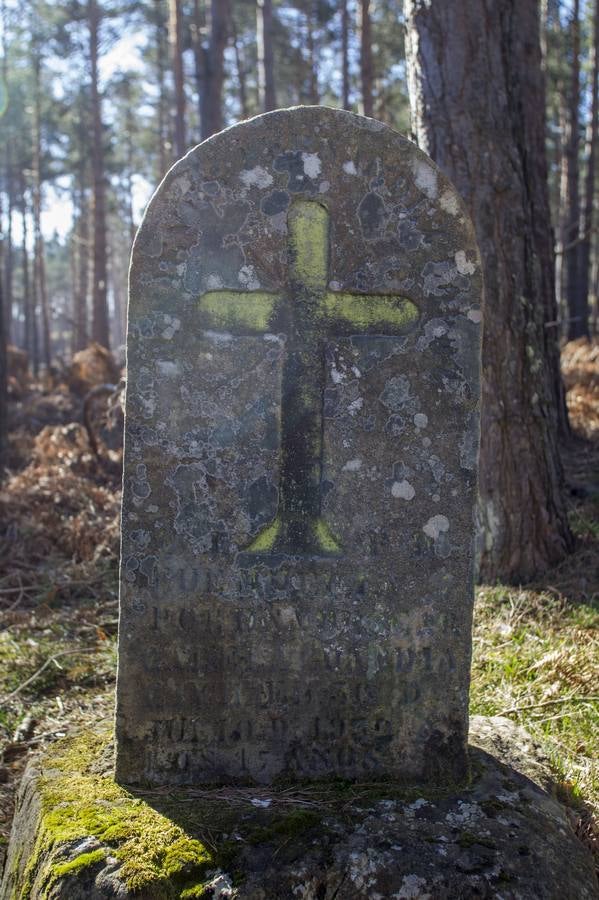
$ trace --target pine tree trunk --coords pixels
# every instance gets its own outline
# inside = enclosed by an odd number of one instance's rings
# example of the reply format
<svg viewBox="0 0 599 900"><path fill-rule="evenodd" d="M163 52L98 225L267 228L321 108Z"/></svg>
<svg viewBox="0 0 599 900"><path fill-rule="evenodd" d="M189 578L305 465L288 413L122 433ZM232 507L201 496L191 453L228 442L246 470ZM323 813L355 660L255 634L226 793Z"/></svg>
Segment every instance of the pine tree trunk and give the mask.
<svg viewBox="0 0 599 900"><path fill-rule="evenodd" d="M568 325L568 311L566 295L565 275L566 239L568 204L568 175L566 134L567 128L567 113L563 95L560 99L560 133L563 137L560 143L560 153L558 169L559 173L559 197L557 231L557 245L555 270L556 284L556 298L558 317L559 322L566 322L566 328L559 331L566 334Z"/></svg>
<svg viewBox="0 0 599 900"><path fill-rule="evenodd" d="M0 482L4 480L5 471L8 460L8 376L7 353L7 337L5 327L6 315L5 317L3 284L0 277ZM4 238L0 234L0 273L3 269L4 255ZM2 216L0 207L0 221Z"/></svg>
<svg viewBox="0 0 599 900"><path fill-rule="evenodd" d="M459 5L440 0L406 0L408 76L414 127L419 143L456 184L472 213L483 262L486 296L483 354L483 398L480 479L480 576L485 580L525 581L563 558L572 545L563 496L562 472L557 443L558 411L564 409L554 328L545 328L545 323L556 319L553 273L554 266L546 174L544 106L544 89L540 54L537 0L463 0Z"/></svg>
<svg viewBox="0 0 599 900"><path fill-rule="evenodd" d="M591 105L590 116L587 128L585 198L582 225L582 238L579 250L579 294L577 307L582 320L582 333L589 337L589 323L591 264L591 248L594 219L593 215L599 119L599 0L595 0L593 38L593 61L591 81Z"/></svg>
<svg viewBox="0 0 599 900"><path fill-rule="evenodd" d="M6 145L6 174L5 178L7 199L7 218L4 272L5 281L4 300L6 319L5 333L7 342L10 343L13 325L13 228L14 186L11 144L9 139Z"/></svg>
<svg viewBox="0 0 599 900"><path fill-rule="evenodd" d="M85 348L87 344L87 303L89 279L89 270L88 266L89 252L88 214L85 194L84 183L80 181L74 205L78 212L75 228L75 250L74 255L75 263L73 301L74 301L73 318L72 353L74 353Z"/></svg>
<svg viewBox="0 0 599 900"><path fill-rule="evenodd" d="M309 75L309 91L310 103L313 105L319 105L320 99L318 85L317 66L314 33L314 6L310 2L306 18L306 24L307 38L306 42L308 53Z"/></svg>
<svg viewBox="0 0 599 900"><path fill-rule="evenodd" d="M36 308L40 308L42 324L42 347L44 363L48 372L50 368L52 348L51 349L50 322L46 285L44 244L41 227L42 193L41 148L41 63L39 51L36 46L32 59L33 85L34 92L33 105L33 144L32 151L33 173L33 186L32 190L33 210L34 275L34 317Z"/></svg>
<svg viewBox="0 0 599 900"><path fill-rule="evenodd" d="M210 27L210 41L206 61L207 67L204 84L205 89L204 96L205 115L202 135L203 139L222 130L223 126L222 105L223 101L224 69L224 55L228 40L229 30L230 8L229 0L211 0Z"/></svg>
<svg viewBox="0 0 599 900"><path fill-rule="evenodd" d="M360 54L361 87L362 93L362 111L365 116L372 117L374 113L373 96L373 86L374 76L372 52L372 42L370 10L370 0L359 0Z"/></svg>
<svg viewBox="0 0 599 900"><path fill-rule="evenodd" d="M349 93L350 89L349 76L349 15L348 11L347 0L342 0L341 7L341 51L342 57L341 64L342 74L342 104L343 108L349 110L350 106Z"/></svg>
<svg viewBox="0 0 599 900"><path fill-rule="evenodd" d="M38 367L36 326L30 286L30 274L28 247L28 222L27 209L26 186L24 174L21 170L20 175L21 213L21 220L22 242L21 251L23 296L22 294L24 325L24 347L28 355L35 375L37 375Z"/></svg>
<svg viewBox="0 0 599 900"><path fill-rule="evenodd" d="M107 297L107 253L105 181L102 112L98 76L99 31L101 19L101 11L96 0L88 0L89 45L93 144L91 150L92 176L92 208L93 230L92 279L92 339L106 348L110 348L110 339Z"/></svg>
<svg viewBox="0 0 599 900"><path fill-rule="evenodd" d="M162 0L154 0L156 23L156 78L158 90L157 107L158 157L158 180L162 179L170 163L170 155L167 151L166 145L168 137L166 106L165 70L164 62L165 56L165 23L162 12Z"/></svg>
<svg viewBox="0 0 599 900"><path fill-rule="evenodd" d="M257 0L257 42L259 97L260 105L263 111L276 109L276 96L274 75L273 24L272 0Z"/></svg>
<svg viewBox="0 0 599 900"><path fill-rule="evenodd" d="M247 87L245 63L244 55L240 49L237 30L234 16L232 11L231 21L232 37L234 50L238 84L240 108L243 120L249 117L247 95Z"/></svg>
<svg viewBox="0 0 599 900"><path fill-rule="evenodd" d="M568 302L569 321L568 326L568 339L575 339L586 333L583 312L580 308L580 249L579 245L580 235L579 153L580 129L580 39L579 0L573 0L571 27L572 41L572 56L568 127L567 156L567 174L568 196L565 235L565 243L566 293ZM588 333L588 322L586 328Z"/></svg>
<svg viewBox="0 0 599 900"><path fill-rule="evenodd" d="M175 155L177 159L182 157L186 151L185 118L185 93L183 63L182 46L181 0L169 0L169 36L175 91L175 126L174 131Z"/></svg>

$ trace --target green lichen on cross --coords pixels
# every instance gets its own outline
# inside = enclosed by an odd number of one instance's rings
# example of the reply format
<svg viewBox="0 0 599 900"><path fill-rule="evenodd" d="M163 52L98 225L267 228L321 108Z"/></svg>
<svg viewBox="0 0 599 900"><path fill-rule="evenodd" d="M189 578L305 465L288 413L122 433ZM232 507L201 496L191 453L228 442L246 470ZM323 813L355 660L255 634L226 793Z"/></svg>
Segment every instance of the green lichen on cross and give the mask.
<svg viewBox="0 0 599 900"><path fill-rule="evenodd" d="M385 335L401 334L418 320L418 309L412 301L395 295L350 293L328 290L329 248L329 213L323 205L313 200L295 199L288 214L289 285L282 292L216 290L207 292L200 297L200 324L204 329L223 330L236 335L255 335L267 333L283 333L286 337L286 352L283 371L281 406L281 460L277 517L261 530L244 551L251 554L284 554L296 556L337 556L342 548L321 515L322 445L322 396L324 381L324 343L332 338L363 333Z"/></svg>

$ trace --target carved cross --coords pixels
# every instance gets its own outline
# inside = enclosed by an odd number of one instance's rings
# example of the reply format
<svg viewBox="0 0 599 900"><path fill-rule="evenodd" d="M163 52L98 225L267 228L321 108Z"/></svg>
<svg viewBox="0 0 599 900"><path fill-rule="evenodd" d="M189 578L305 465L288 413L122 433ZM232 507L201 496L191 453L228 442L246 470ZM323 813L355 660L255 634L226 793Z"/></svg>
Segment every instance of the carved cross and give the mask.
<svg viewBox="0 0 599 900"><path fill-rule="evenodd" d="M323 422L324 344L333 337L360 334L396 335L404 332L418 319L418 308L411 300L393 295L340 292L328 290L329 246L329 213L323 205L315 201L297 198L293 201L288 214L289 284L279 292L214 290L200 296L200 324L204 329L222 330L242 336L284 332L286 339L286 353L283 370L281 408L281 459L278 508L275 520L263 528L243 552L300 556L327 556L340 554L342 548L321 515L321 497Z"/></svg>

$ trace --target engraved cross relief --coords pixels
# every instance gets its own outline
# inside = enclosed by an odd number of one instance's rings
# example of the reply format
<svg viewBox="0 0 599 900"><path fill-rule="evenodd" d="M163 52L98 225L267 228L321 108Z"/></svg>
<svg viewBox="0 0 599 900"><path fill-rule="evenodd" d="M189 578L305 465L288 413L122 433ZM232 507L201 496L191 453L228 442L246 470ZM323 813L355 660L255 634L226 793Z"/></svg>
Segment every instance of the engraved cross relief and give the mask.
<svg viewBox="0 0 599 900"><path fill-rule="evenodd" d="M263 528L245 549L245 553L303 556L327 556L340 554L342 548L321 516L321 496L323 429L324 344L334 337L362 334L397 335L406 331L418 319L418 309L413 302L400 296L341 292L328 290L329 246L329 212L317 201L295 199L288 212L288 245L289 279L287 287L279 292L212 290L200 296L200 323L203 328L222 330L242 336L276 333L286 334L286 353L283 370L281 408L281 457L278 510L275 520Z"/></svg>

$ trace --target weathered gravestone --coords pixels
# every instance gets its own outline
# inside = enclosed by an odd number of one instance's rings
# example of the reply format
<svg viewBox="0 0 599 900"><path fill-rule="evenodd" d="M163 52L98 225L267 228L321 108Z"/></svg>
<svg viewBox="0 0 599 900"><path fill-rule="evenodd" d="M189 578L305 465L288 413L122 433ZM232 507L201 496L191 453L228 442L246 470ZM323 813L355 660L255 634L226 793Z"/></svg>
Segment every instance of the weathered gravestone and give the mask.
<svg viewBox="0 0 599 900"><path fill-rule="evenodd" d="M478 431L481 276L472 228L459 196L431 161L412 144L380 123L337 110L312 107L278 111L229 129L194 149L170 171L150 203L133 250L130 293L117 728L117 777L126 782L176 783L325 776L459 777L465 773L473 579L472 550Z"/></svg>

